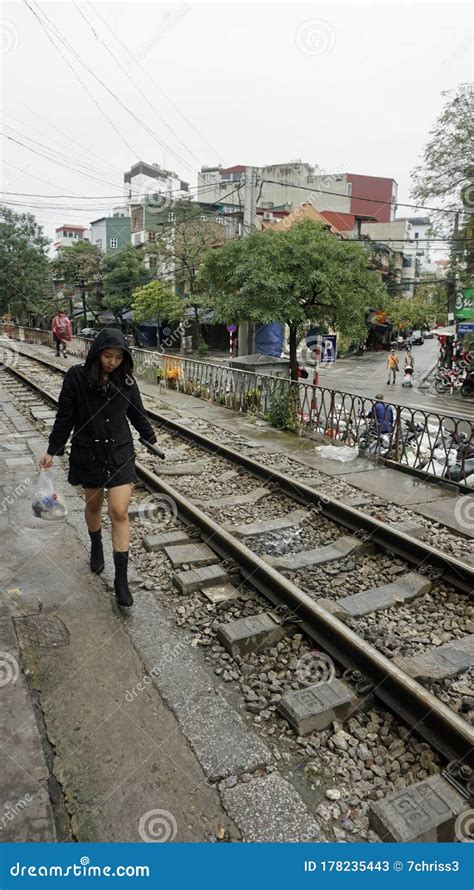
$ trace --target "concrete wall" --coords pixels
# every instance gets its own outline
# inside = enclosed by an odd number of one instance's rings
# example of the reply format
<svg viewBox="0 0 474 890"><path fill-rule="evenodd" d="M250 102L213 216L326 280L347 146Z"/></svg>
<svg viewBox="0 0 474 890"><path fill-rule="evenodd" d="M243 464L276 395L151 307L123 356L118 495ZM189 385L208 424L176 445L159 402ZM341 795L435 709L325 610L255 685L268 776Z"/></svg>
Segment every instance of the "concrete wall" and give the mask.
<svg viewBox="0 0 474 890"><path fill-rule="evenodd" d="M257 168L257 176L261 179L275 181L263 183L260 194L259 207L269 208L289 205L288 209L292 211L302 203L312 203L317 210L328 210L343 213L352 213L347 174L327 174L308 164L296 162L287 164L269 165ZM243 202L243 190L224 199L225 195L238 185L237 181L221 180L221 173L218 169L198 173L198 200L211 203L219 200L238 208ZM319 188L321 194L316 193ZM260 192L260 182L258 186Z"/></svg>
<svg viewBox="0 0 474 890"><path fill-rule="evenodd" d="M126 244L131 244L131 221L129 217L113 217L106 219L106 239L105 252L109 252L122 247ZM117 238L117 247L115 248L111 247L111 238Z"/></svg>
<svg viewBox="0 0 474 890"><path fill-rule="evenodd" d="M107 233L106 220L104 219L98 221L91 224L91 243L97 246L105 253L107 244Z"/></svg>

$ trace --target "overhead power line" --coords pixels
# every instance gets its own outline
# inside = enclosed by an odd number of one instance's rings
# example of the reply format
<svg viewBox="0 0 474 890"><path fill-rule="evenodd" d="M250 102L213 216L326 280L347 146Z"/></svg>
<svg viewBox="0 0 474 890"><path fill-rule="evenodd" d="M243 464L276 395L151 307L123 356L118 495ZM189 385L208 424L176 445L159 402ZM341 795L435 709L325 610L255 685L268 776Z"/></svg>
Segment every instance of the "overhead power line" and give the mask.
<svg viewBox="0 0 474 890"><path fill-rule="evenodd" d="M127 148L132 154L136 153L107 114L98 101L82 80L75 69L61 50L54 41L44 23L38 14L28 2L28 0L24 0L25 4L37 20L53 46L61 56L80 83L83 88L103 115L107 120ZM42 14L47 18L46 14Z"/></svg>
<svg viewBox="0 0 474 890"><path fill-rule="evenodd" d="M108 29L112 35L132 59L134 65L138 66L155 87L164 97L183 119L207 146L217 158L221 159L220 155L217 151L207 140L187 117L183 113L173 100L167 94L156 80L152 76L147 69L141 64L139 60L132 56L128 48L113 30L95 6L87 0L88 4Z"/></svg>
<svg viewBox="0 0 474 890"><path fill-rule="evenodd" d="M97 32L87 17L85 16L76 0L72 0L75 7L94 35L95 39L101 43L122 72L137 90L150 107L158 116L162 122L175 137L196 162L199 164L199 160L174 130L162 116L156 107L131 76L129 72L126 70L112 50ZM176 152L175 155L179 160L183 160Z"/></svg>
<svg viewBox="0 0 474 890"><path fill-rule="evenodd" d="M122 100L110 87L81 57L60 30L51 20L43 10L39 7L43 18L48 22L50 27L57 38L69 51L77 61L112 97L134 120L150 136L154 139L167 151L180 159L183 164L194 174L193 168L159 137L154 130L150 127L131 109ZM28 0L23 0L26 4L35 15L45 31L49 34L48 28L35 12L29 4Z"/></svg>
<svg viewBox="0 0 474 890"><path fill-rule="evenodd" d="M428 210L433 212L457 214L458 213L465 213L472 216L472 211L459 211L452 209L447 209L431 207L425 205L404 203L399 201L394 201L371 198L367 196L359 195L344 195L339 192L335 192L322 189L310 188L308 186L287 182L283 182L263 178L261 181L265 183L274 184L283 187L288 187L300 189L310 193L315 193L345 198L352 200L361 200L379 205L407 207L420 210ZM345 213L342 211L329 211L317 211L324 212ZM349 212L349 215L354 215Z"/></svg>
<svg viewBox="0 0 474 890"><path fill-rule="evenodd" d="M109 180L104 178L104 173L92 166L73 159L74 166L72 165L70 156L66 156L30 136L26 136L22 133L9 125L5 123L3 124L6 136L11 136L25 140L27 144L27 148L31 148L30 142L36 148L40 148L46 154L47 158L55 162L57 161L72 172L77 172L89 175L104 183L112 186L116 189L120 188L115 180L114 184ZM105 176L108 176L106 171Z"/></svg>
<svg viewBox="0 0 474 890"><path fill-rule="evenodd" d="M62 159L75 164L98 175L121 175L121 171L115 170L109 165L103 164L100 166L97 162L87 158L83 158L78 154L73 154L69 147L61 143L55 138L51 140L40 133L32 127L30 123L26 125L20 120L9 113L5 116L11 118L16 126L22 127L26 126L28 134L35 132L42 140L46 139L48 150ZM29 135L28 140L40 146L45 144ZM16 127L8 124L6 120L3 120L4 126L15 133Z"/></svg>
<svg viewBox="0 0 474 890"><path fill-rule="evenodd" d="M20 140L10 136L6 133L2 133L3 136L10 141L21 146L31 152L47 159L69 171L104 184L110 185L116 188L116 184L107 181L90 174L85 173L49 156L45 153L30 147Z"/></svg>
<svg viewBox="0 0 474 890"><path fill-rule="evenodd" d="M69 132L69 134L58 127L57 123L50 120L45 120L43 116L33 109L22 100L21 103L26 110L41 120L42 124L55 130L62 136L71 141L77 150L77 146L87 154L96 159L94 162L95 164L98 159L101 163L106 165L108 170L121 176L121 171L117 168L111 168L110 161L95 152L86 146L77 139L77 135L75 131L73 137ZM69 153L71 149L67 146L63 146ZM60 146L62 144L56 140Z"/></svg>

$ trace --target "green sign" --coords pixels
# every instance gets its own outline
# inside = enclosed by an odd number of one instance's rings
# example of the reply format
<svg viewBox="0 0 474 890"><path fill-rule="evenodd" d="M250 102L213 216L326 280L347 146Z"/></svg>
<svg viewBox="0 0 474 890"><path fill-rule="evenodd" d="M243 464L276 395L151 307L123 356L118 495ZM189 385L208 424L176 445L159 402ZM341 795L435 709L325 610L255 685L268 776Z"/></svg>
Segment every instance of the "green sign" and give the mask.
<svg viewBox="0 0 474 890"><path fill-rule="evenodd" d="M456 320L474 321L474 288L466 288L468 289L463 289L457 292L456 296L454 314Z"/></svg>

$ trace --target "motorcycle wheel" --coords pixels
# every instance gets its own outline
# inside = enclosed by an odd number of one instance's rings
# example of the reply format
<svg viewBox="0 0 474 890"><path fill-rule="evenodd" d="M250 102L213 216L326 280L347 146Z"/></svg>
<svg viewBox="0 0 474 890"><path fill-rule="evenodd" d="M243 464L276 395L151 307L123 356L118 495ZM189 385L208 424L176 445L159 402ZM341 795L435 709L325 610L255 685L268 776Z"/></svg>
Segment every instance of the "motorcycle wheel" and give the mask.
<svg viewBox="0 0 474 890"><path fill-rule="evenodd" d="M437 393L439 394L443 394L447 392L449 388L447 384L440 380L436 381L435 382L435 388Z"/></svg>

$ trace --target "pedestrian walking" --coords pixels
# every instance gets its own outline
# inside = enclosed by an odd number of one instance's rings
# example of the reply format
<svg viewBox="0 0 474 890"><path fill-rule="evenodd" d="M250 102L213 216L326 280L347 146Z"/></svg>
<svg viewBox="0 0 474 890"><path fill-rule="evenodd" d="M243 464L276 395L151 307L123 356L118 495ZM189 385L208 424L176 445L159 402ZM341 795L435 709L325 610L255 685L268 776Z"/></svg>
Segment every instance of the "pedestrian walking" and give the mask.
<svg viewBox="0 0 474 890"><path fill-rule="evenodd" d="M68 480L74 486L81 485L84 491L85 505L85 518L91 541L90 567L92 572L99 574L104 570L104 558L101 533L104 496L107 491L108 511L110 517L115 571L114 585L117 602L122 606L132 606L133 598L128 586L129 530L128 511L133 484L136 480L135 455L129 421L147 442L155 444L156 437L147 417L137 384L133 377L133 360L123 335L118 329L105 328L92 343L84 365L74 365L66 373L59 399L57 415L49 439L47 453L40 458L40 468L47 469L52 465L54 456L62 455L71 432L72 436Z"/></svg>
<svg viewBox="0 0 474 890"><path fill-rule="evenodd" d="M415 363L413 355L410 349L406 353L404 361L404 368L411 367L413 372L415 368Z"/></svg>
<svg viewBox="0 0 474 890"><path fill-rule="evenodd" d="M399 368L399 362L398 355L393 347L390 351L387 361L388 375L387 385L394 384L396 383L396 375Z"/></svg>
<svg viewBox="0 0 474 890"><path fill-rule="evenodd" d="M66 343L72 341L72 326L70 320L63 309L59 309L57 315L53 318L51 328L56 348L56 354L59 358L61 349L64 357L67 353Z"/></svg>

